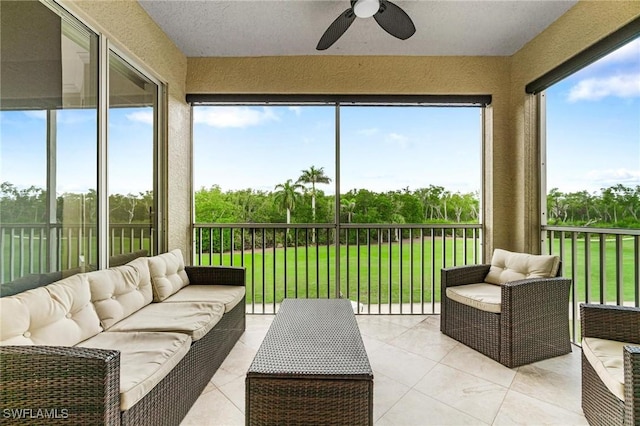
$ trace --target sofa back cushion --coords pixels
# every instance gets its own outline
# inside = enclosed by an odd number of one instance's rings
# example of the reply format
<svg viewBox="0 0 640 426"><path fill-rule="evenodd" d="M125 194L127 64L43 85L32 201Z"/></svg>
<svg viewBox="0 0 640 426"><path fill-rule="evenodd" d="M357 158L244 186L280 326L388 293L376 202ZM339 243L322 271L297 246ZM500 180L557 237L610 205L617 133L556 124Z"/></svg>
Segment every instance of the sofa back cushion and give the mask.
<svg viewBox="0 0 640 426"><path fill-rule="evenodd" d="M507 282L533 278L548 278L557 276L560 260L558 256L548 255L535 255L523 253L515 253L500 249L496 249L493 254L490 269L484 281L493 284L503 284Z"/></svg>
<svg viewBox="0 0 640 426"><path fill-rule="evenodd" d="M138 258L148 256L148 251L144 249L132 252L119 254L112 256L110 256L109 261L109 266L112 267L121 266L126 264Z"/></svg>
<svg viewBox="0 0 640 426"><path fill-rule="evenodd" d="M62 274L60 271L56 272L41 274L29 274L18 278L10 282L0 284L0 297L10 296L39 287L50 284L63 278Z"/></svg>
<svg viewBox="0 0 640 426"><path fill-rule="evenodd" d="M41 345L72 346L101 332L100 320L91 301L90 289L87 274L78 274L52 284L0 299L0 345Z"/></svg>
<svg viewBox="0 0 640 426"><path fill-rule="evenodd" d="M104 270L95 271L87 274L91 291L91 298L104 330L109 329L112 325L151 303L153 295L147 258L138 258L124 265Z"/></svg>
<svg viewBox="0 0 640 426"><path fill-rule="evenodd" d="M164 300L185 286L189 284L189 280L185 271L184 259L180 250L176 249L167 253L147 258L150 272L153 289L153 301L159 302Z"/></svg>

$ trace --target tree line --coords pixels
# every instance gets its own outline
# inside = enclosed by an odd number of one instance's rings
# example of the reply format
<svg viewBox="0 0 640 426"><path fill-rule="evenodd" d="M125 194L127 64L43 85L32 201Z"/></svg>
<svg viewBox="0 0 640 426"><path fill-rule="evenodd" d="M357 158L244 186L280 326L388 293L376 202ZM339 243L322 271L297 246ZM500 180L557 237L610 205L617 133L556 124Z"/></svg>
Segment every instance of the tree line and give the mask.
<svg viewBox="0 0 640 426"><path fill-rule="evenodd" d="M49 215L47 191L41 187L32 186L21 189L8 182L2 182L0 186L0 206L1 210L0 221L5 224L28 224L49 223ZM112 223L121 224L149 223L154 200L152 191L146 191L135 194L110 194L109 199L109 218ZM96 223L97 205L97 192L92 189L84 193L74 193L66 192L56 197L55 204L56 208L55 217L55 222L60 223L64 222L76 224L85 223Z"/></svg>
<svg viewBox="0 0 640 426"><path fill-rule="evenodd" d="M309 169L303 170L297 180L291 179L274 186L274 190L266 191L251 189L224 191L217 185L197 190L195 194L196 223L333 223L335 219L335 196L326 194L318 186L329 184L332 180L326 176L322 167L311 166ZM430 185L429 187L411 190L407 187L399 190L383 192L376 192L365 189L354 189L340 195L339 214L342 223L427 223L431 222L456 223L478 223L479 213L479 198L477 193L454 193L440 186Z"/></svg>
<svg viewBox="0 0 640 426"><path fill-rule="evenodd" d="M335 216L335 196L326 194L321 187L330 184L331 179L325 175L323 168L311 166L298 177L276 185L269 191L250 189L224 191L217 185L195 191L196 223L333 223ZM479 223L479 197L477 193L452 192L441 186L430 186L411 190L407 187L395 191L377 192L365 189L354 189L340 195L339 215L342 223ZM619 184L594 193L583 191L565 193L556 188L551 189L547 196L548 224L555 225L630 228L640 228L640 185L629 187ZM21 189L8 182L0 183L0 219L2 223L48 223L47 194L45 189L34 186ZM110 222L120 224L148 223L153 205L153 192L148 191L135 194L113 194L109 196ZM56 197L56 221L75 222L96 223L97 195L94 189L84 193L64 193Z"/></svg>
<svg viewBox="0 0 640 426"><path fill-rule="evenodd" d="M629 187L619 184L606 188L602 188L600 193L590 193L586 191L569 192L565 193L556 188L551 189L548 193L547 200L548 224L553 225L560 225L594 227L636 228L640 228L640 185Z"/></svg>

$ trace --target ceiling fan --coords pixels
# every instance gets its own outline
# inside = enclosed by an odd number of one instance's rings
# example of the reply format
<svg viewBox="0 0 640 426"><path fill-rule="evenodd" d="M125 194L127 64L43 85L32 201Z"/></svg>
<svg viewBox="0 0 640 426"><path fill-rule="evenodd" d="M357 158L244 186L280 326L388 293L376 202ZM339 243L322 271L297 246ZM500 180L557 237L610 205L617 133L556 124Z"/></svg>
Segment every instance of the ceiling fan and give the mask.
<svg viewBox="0 0 640 426"><path fill-rule="evenodd" d="M410 17L399 7L393 3L387 0L350 0L351 6L339 15L327 29L322 36L316 48L318 50L325 50L335 43L346 31L356 18L368 18L373 16L377 23L388 33L402 40L408 39L415 33L416 29Z"/></svg>

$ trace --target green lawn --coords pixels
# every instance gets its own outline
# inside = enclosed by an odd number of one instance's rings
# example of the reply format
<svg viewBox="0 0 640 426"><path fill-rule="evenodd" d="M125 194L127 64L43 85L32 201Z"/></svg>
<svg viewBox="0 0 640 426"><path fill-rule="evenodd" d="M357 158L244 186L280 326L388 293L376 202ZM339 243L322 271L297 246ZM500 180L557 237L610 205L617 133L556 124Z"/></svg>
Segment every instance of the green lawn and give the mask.
<svg viewBox="0 0 640 426"><path fill-rule="evenodd" d="M442 239L435 239L434 268L431 263L432 243L425 238L424 247L418 239L411 244L407 242L402 244L402 252L398 243L363 246L340 246L340 291L346 297L366 303L389 303L389 294L393 303L430 301L433 286L439 289L439 271L443 265L453 266L453 243L449 239L445 244L445 262L443 263ZM279 248L274 250L256 250L254 254L245 251L243 264L241 253L233 254L233 264L247 266L247 296L249 301L270 303L274 301L279 302L286 297L333 297L336 293L336 246L321 245L304 248ZM214 255L212 260L204 253L200 264L231 265L231 254ZM456 244L457 264L464 264L462 242L458 240ZM471 247L473 242L469 240L467 262L473 263Z"/></svg>
<svg viewBox="0 0 640 426"><path fill-rule="evenodd" d="M634 260L634 239L630 237L622 238L622 275L618 277L616 261L616 239L606 239L604 253L604 278L602 282L603 291L601 290L600 267L600 245L599 238L592 238L589 243L590 251L590 269L588 277L586 267L586 251L587 243L584 238L576 240L576 259L575 266L571 257L573 241L565 238L564 247L563 275L570 277L574 274L576 300L581 301L588 300L595 303L599 303L603 294L605 302L617 302L616 283L618 278L622 284L622 291L623 301L631 302L635 300L638 289L634 288L634 281L636 274L640 273L639 266ZM560 254L560 239L554 239L554 254Z"/></svg>
<svg viewBox="0 0 640 426"><path fill-rule="evenodd" d="M444 266L454 266L453 240L447 239L443 250L442 238L425 238L424 243L419 239L397 243L373 243L369 246L342 245L340 249L340 291L342 295L365 304L412 303L430 303L435 292L435 301L439 301L440 269ZM250 251L233 254L233 264L247 266L247 298L249 303L276 303L287 297L333 297L336 293L336 246L311 245L306 249L293 247ZM590 243L591 256L589 281L586 276L585 260L586 244L584 239L576 240L576 260L575 269L571 257L572 239L564 239L564 276L571 277L574 272L576 301L584 301L588 292L590 302L599 302L601 298L599 239L592 239ZM29 243L29 238L23 238L22 248L18 238L14 238L13 255L10 248L10 238L5 238L3 252L3 282L9 281L9 264L12 256L15 277L28 274L30 269L37 272L46 249L40 250L40 240L36 237ZM622 293L624 301L634 301L636 297L635 276L639 267L634 261L634 238L624 238L622 242ZM617 268L615 259L616 239L607 239L604 252L605 276L603 283L605 302L617 302L616 286ZM63 269L78 267L79 240L72 237L70 246L64 238L60 253ZM221 256L215 253L211 259L207 254L194 258L194 263L231 265L231 255L226 253ZM121 242L127 252L131 244L130 238L116 238L113 242L115 254L120 253ZM95 239L93 240L92 259L87 258L89 242L85 239L83 248L86 264L96 263ZM456 265L464 264L462 238L456 241ZM467 264L473 264L472 239L467 239ZM560 239L554 239L554 253L560 254ZM133 247L139 247L140 241L136 237ZM149 242L146 238L144 242L147 249ZM22 249L22 265L19 255Z"/></svg>
<svg viewBox="0 0 640 426"><path fill-rule="evenodd" d="M356 247L352 246L347 247L343 245L340 250L340 293L346 297L365 303L429 303L435 291L435 300L439 302L440 269L444 266L453 266L453 247L452 240L447 239L443 256L442 239L434 240L436 254L432 260L432 241L426 238L423 245L419 239L411 243L403 242L401 258L399 243ZM233 265L247 267L247 303L276 303L287 297L332 297L336 294L335 247L323 245L318 247L310 246L307 251L303 248L279 248L274 251L270 249L263 251L258 249L252 254L246 250L243 257L240 253L233 254ZM623 240L623 267L622 288L625 302L635 300L634 277L634 247L632 239ZM605 286L606 301L616 302L616 289L615 240L607 240L605 254ZM575 283L577 300L585 300L585 271L584 240L577 240L577 255ZM591 301L598 302L600 298L598 241L592 241L590 296ZM231 265L231 255L226 253L221 256L215 253L211 259L208 254L203 254L200 259L200 265ZM464 264L462 240L458 240L456 245L457 265ZM568 258L563 261L564 276L572 277L572 260ZM469 238L467 264L474 264L471 250L473 242ZM570 257L570 240L565 240L565 256ZM555 240L555 254L559 253L560 241ZM197 255L194 264L199 260Z"/></svg>

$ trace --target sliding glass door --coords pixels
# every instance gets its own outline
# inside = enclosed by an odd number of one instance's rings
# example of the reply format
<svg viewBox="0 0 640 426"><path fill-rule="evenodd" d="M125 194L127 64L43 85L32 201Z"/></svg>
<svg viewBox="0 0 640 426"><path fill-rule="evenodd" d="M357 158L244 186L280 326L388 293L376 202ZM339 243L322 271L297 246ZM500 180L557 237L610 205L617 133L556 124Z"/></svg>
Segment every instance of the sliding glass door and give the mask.
<svg viewBox="0 0 640 426"><path fill-rule="evenodd" d="M110 233L110 256L144 250L148 253L156 252L156 183L155 174L157 137L158 85L139 72L115 52L110 51L109 59L108 172L109 213Z"/></svg>
<svg viewBox="0 0 640 426"><path fill-rule="evenodd" d="M94 32L56 4L48 1L0 1L1 28L0 135L0 289L3 296L47 284L73 274L115 265L135 252L157 253L162 243L158 238L158 196L160 177L160 102L162 86L121 56ZM102 72L99 63L109 63ZM100 93L107 93L106 99L100 99Z"/></svg>

